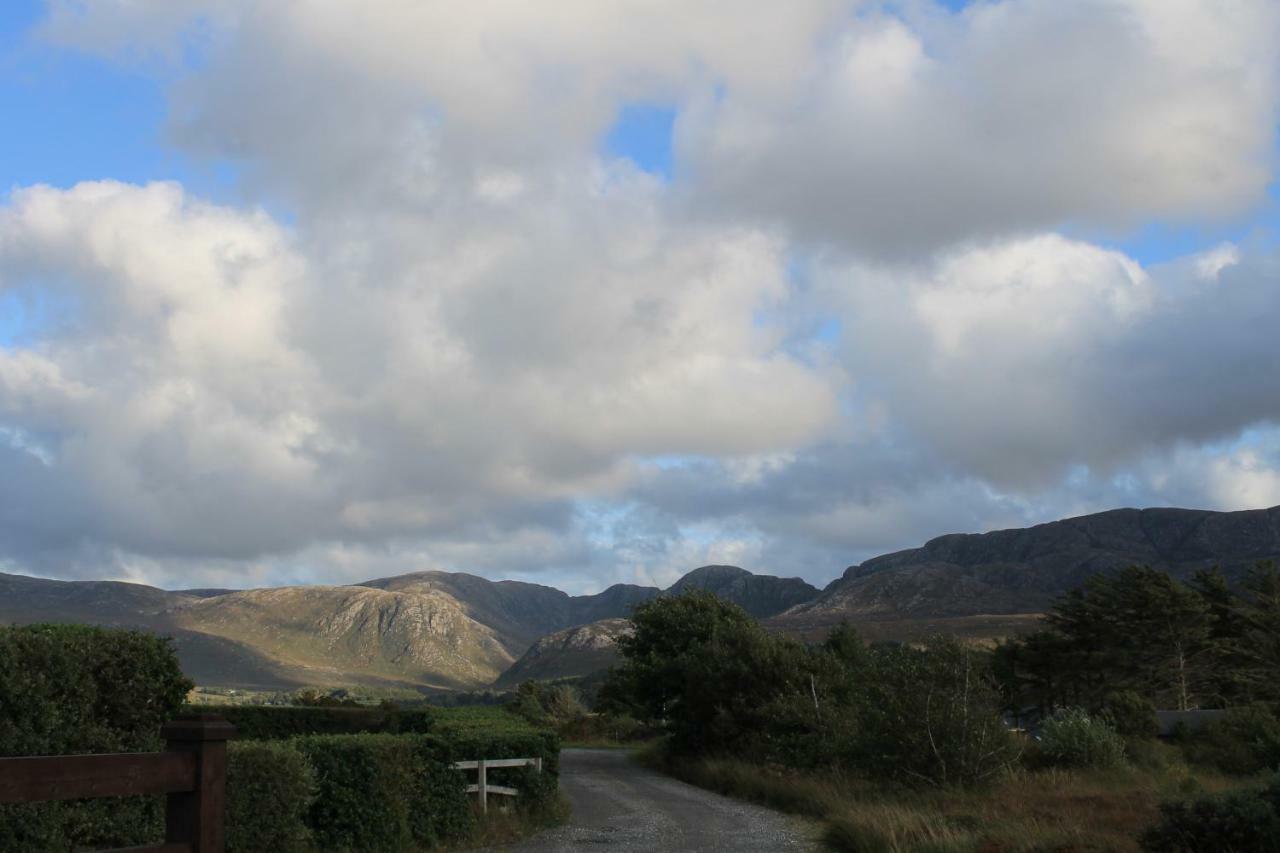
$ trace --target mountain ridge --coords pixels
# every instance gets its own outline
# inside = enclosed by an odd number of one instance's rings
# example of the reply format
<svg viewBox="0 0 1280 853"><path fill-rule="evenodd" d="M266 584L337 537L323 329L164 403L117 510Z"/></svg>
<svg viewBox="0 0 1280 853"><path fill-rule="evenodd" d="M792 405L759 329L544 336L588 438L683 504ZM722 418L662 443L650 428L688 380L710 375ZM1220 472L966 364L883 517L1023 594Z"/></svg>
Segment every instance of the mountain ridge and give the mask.
<svg viewBox="0 0 1280 853"><path fill-rule="evenodd" d="M171 591L117 581L59 581L0 573L0 622L68 621L145 629L174 636L183 664L199 683L218 686L385 685L472 689L515 678L522 671L573 672L607 659L618 628L607 621L626 618L634 606L660 595L701 588L739 604L774 630L815 637L841 620L850 620L873 639L908 639L943 630L981 639L1026 629L1054 598L1095 574L1138 562L1185 578L1197 569L1219 564L1231 578L1259 560L1280 559L1280 507L1226 513L1178 508L1118 509L1021 528L933 537L920 547L885 554L851 566L821 591L800 579L755 574L734 566L708 565L689 572L666 589L619 583L591 595L572 596L553 587L513 580L494 581L462 572L420 571L343 586L299 586L241 590L195 589Z"/></svg>

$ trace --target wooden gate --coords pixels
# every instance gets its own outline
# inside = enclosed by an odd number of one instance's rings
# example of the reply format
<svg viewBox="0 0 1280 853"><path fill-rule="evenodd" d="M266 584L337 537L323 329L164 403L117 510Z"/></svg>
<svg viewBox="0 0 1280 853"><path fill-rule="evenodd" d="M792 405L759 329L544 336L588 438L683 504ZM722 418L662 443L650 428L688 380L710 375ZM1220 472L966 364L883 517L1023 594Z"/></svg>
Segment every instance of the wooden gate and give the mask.
<svg viewBox="0 0 1280 853"><path fill-rule="evenodd" d="M164 843L127 848L128 853L223 853L225 842L224 817L225 808L226 742L236 731L224 718L214 715L193 715L170 721L160 731L167 743L165 752L35 757L0 758L0 803L30 803L58 800L156 794L167 794Z"/></svg>

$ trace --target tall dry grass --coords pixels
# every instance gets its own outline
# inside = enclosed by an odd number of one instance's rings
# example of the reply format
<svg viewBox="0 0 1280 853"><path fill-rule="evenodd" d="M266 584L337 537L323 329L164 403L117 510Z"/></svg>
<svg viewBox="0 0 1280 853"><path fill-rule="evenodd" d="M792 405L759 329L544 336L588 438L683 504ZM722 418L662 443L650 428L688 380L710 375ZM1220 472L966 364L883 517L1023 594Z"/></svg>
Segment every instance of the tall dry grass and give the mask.
<svg viewBox="0 0 1280 853"><path fill-rule="evenodd" d="M808 774L731 759L673 759L658 745L641 750L637 760L695 785L787 812L819 819L826 824L824 840L832 849L860 853L1087 853L1138 851L1137 836L1158 818L1158 803L1165 798L1237 788L1246 781L1187 767L1173 747L1146 766L1105 770L1017 769L983 789L914 790L838 774Z"/></svg>

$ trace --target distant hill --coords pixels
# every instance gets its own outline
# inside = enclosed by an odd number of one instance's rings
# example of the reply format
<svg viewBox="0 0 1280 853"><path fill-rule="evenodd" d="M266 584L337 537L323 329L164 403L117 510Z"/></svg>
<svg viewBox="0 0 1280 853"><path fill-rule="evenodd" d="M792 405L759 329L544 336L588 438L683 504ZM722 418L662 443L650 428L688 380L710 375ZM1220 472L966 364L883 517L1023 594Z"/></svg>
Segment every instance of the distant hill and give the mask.
<svg viewBox="0 0 1280 853"><path fill-rule="evenodd" d="M170 592L136 584L92 581L68 582L0 574L0 622L60 621L144 628L173 636L186 672L202 685L264 688L356 684L471 689L528 678L585 674L612 661L612 642L635 605L663 594L702 588L742 606L772 629L816 637L846 618L872 639L912 639L941 631L979 639L1026 629L1054 598L1096 573L1138 562L1186 577L1199 568L1217 565L1236 576L1261 559L1280 559L1280 506L1273 509L1227 513L1179 509L1117 510L1020 529L937 537L921 547L883 556L852 567L821 592L801 579L756 575L733 566L703 566L666 589L618 584L594 595L572 596L552 587L516 581L492 581L468 574L428 571L372 580L352 586L303 586L237 591L202 589Z"/></svg>
<svg viewBox="0 0 1280 853"><path fill-rule="evenodd" d="M58 621L142 628L173 636L185 670L196 682L210 686L286 688L302 685L368 685L473 688L491 685L540 639L572 627L627 617L635 605L663 594L658 588L618 584L594 595L572 596L551 587L515 581L492 581L468 574L430 571L372 580L352 586L302 586L246 590L199 589L171 592L136 584L100 581L67 582L0 574L0 622ZM728 569L737 581L712 590L761 612L779 612L787 595L794 595L793 581L782 581L787 593L777 593L767 578L726 566L694 572L696 586ZM583 653L590 629L573 637L558 654L547 654L537 668L553 677L580 672L592 656Z"/></svg>
<svg viewBox="0 0 1280 853"><path fill-rule="evenodd" d="M584 676L605 669L617 662L616 639L631 633L631 624L628 620L615 618L602 620L556 632L540 639L495 682L494 687L501 689L514 688L527 679L550 680L567 677Z"/></svg>
<svg viewBox="0 0 1280 853"><path fill-rule="evenodd" d="M676 594L693 589L710 591L722 599L737 604L757 618L764 618L778 614L792 607L814 599L819 593L818 589L799 578L782 578L753 574L737 567L721 565L709 565L691 571L670 587L667 593Z"/></svg>
<svg viewBox="0 0 1280 853"><path fill-rule="evenodd" d="M951 534L933 539L921 547L879 557L849 568L814 600L796 605L770 623L784 629L839 621L948 620L1042 612L1054 598L1082 584L1090 575L1132 564L1144 564L1186 579L1198 569L1220 566L1229 577L1238 575L1260 560L1280 559L1280 507L1229 513L1179 509L1120 509L1023 528L979 534Z"/></svg>

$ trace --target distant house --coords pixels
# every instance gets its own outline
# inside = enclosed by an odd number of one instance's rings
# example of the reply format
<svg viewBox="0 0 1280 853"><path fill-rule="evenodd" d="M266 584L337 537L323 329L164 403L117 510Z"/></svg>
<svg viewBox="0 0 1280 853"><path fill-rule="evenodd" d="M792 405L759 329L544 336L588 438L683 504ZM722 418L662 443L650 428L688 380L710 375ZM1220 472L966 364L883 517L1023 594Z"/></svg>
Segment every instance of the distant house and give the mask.
<svg viewBox="0 0 1280 853"><path fill-rule="evenodd" d="M1208 724L1225 717L1227 711L1219 709L1211 710L1190 710L1186 711L1168 710L1157 710L1156 714L1159 727L1159 737L1171 737L1181 724L1190 733L1198 732Z"/></svg>

